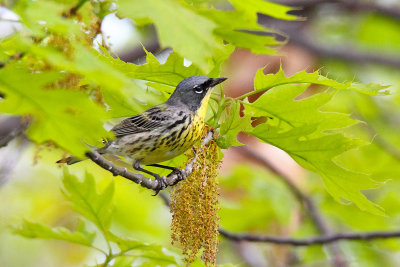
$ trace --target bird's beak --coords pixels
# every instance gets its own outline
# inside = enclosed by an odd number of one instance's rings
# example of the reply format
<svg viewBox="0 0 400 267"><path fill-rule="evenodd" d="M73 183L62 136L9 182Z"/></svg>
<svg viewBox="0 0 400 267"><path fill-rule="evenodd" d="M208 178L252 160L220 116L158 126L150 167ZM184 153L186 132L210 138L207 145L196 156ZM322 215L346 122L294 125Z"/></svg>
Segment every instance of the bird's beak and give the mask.
<svg viewBox="0 0 400 267"><path fill-rule="evenodd" d="M210 87L213 87L221 83L226 80L228 79L224 77L220 77L222 78L213 78L211 82Z"/></svg>

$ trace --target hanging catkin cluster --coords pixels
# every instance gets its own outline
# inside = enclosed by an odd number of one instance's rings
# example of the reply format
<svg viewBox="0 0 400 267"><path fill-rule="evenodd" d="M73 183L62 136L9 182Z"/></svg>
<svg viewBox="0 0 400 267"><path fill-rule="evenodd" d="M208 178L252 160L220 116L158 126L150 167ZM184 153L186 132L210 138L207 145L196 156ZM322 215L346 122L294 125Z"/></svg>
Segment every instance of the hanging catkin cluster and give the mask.
<svg viewBox="0 0 400 267"><path fill-rule="evenodd" d="M217 176L220 163L216 142L212 141L207 145L197 151L199 157L194 170L190 176L175 187L171 194L172 232L172 243L178 242L182 247L185 260L188 265L196 259L199 252L203 247L202 258L207 266L215 266L218 241L218 230L219 218L217 214L218 210L218 185Z"/></svg>

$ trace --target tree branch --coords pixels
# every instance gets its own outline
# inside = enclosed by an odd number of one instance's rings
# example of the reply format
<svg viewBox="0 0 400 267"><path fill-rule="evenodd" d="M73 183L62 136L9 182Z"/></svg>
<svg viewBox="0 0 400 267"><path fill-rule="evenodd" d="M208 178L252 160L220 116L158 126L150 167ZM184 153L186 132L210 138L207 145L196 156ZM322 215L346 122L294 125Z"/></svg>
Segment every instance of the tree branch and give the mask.
<svg viewBox="0 0 400 267"><path fill-rule="evenodd" d="M228 239L235 241L245 241L250 242L269 243L283 245L301 246L320 245L327 244L347 240L353 240L353 241L394 238L400 237L400 231L381 231L353 233L340 233L321 235L313 237L303 239L299 238L279 237L266 235L262 235L243 233L233 233L222 228L217 229L221 235ZM170 203L168 196L163 193L158 194L162 199L167 207Z"/></svg>
<svg viewBox="0 0 400 267"><path fill-rule="evenodd" d="M281 244L285 244L295 246L307 246L321 244L326 244L335 242L343 240L367 240L376 239L395 238L400 237L400 231L379 231L375 232L353 233L339 233L323 235L303 239L299 239L283 237L278 237L263 235L255 235L243 233L239 234L234 233L227 231L223 229L219 229L220 234L226 238L236 241L263 242L268 243Z"/></svg>
<svg viewBox="0 0 400 267"><path fill-rule="evenodd" d="M345 7L357 10L367 11L371 11L385 15L391 17L395 19L400 20L400 6L384 6L375 2L362 1L358 0L274 0L274 2L285 5L291 6L310 7L318 5L330 3L335 4L341 5Z"/></svg>
<svg viewBox="0 0 400 267"><path fill-rule="evenodd" d="M350 45L342 44L339 46L334 46L330 44L320 42L313 37L309 32L304 29L307 24L303 21L297 21L293 22L272 20L273 19L260 14L259 19L260 24L277 30L286 34L275 34L275 37L286 40L288 40L288 42L307 50L313 54L321 58L328 58L347 61L351 63L366 64L366 63L382 65L398 68L400 68L400 57L394 54L390 55L375 54L370 52L357 50ZM245 31L257 35L262 35L271 36L271 33L267 33L260 31Z"/></svg>
<svg viewBox="0 0 400 267"><path fill-rule="evenodd" d="M0 148L6 146L12 140L20 135L22 135L28 126L30 122L31 121L27 118L15 117L10 117L6 118L1 118L0 123L1 127L0 132Z"/></svg>
<svg viewBox="0 0 400 267"><path fill-rule="evenodd" d="M340 59L353 63L357 63L362 64L369 63L389 66L399 68L400 66L400 58L396 56L389 56L374 54L366 52L354 50L353 48L349 46L343 45L339 48L326 44L321 44L312 39L306 32L293 30L294 31L286 31L290 37L289 42L291 42L310 51L312 53L318 56L323 58Z"/></svg>
<svg viewBox="0 0 400 267"><path fill-rule="evenodd" d="M340 241L349 240L357 241L366 240L380 239L395 238L400 237L400 231L381 231L353 233L340 233L321 235L302 239L300 238L278 237L274 236L243 233L234 233L226 230L222 228L217 229L221 235L226 238L235 241L240 241L266 243L270 243L280 245L305 246L316 245L320 245L332 243ZM167 195L163 193L158 194L162 199L167 207L168 205L169 207L170 201Z"/></svg>
<svg viewBox="0 0 400 267"><path fill-rule="evenodd" d="M140 173L135 173L129 172L126 168L122 167L118 167L106 159L96 151L86 152L86 156L98 165L104 169L110 172L115 176L121 176L125 178L146 188L154 190L159 190L161 186L157 180L151 179L146 177ZM172 173L166 177L162 177L166 182L170 186L174 185L180 181L185 179L192 173L193 169L198 157L196 154L193 159L186 165L185 169L181 169L182 176L175 173ZM206 136L202 142L202 146L207 145L213 138L213 133L211 130Z"/></svg>

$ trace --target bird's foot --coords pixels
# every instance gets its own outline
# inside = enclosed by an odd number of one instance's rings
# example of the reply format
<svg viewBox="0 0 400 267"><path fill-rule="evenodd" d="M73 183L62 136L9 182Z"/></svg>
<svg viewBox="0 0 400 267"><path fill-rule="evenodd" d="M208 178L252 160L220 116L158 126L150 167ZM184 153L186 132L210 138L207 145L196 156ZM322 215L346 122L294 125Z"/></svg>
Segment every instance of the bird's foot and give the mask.
<svg viewBox="0 0 400 267"><path fill-rule="evenodd" d="M159 192L167 187L168 187L168 183L166 181L164 177L161 177L157 175L156 178L155 176L157 182L157 186L155 190L154 188L155 194L152 196L157 196Z"/></svg>
<svg viewBox="0 0 400 267"><path fill-rule="evenodd" d="M167 176L170 176L174 174L177 175L177 179L176 180L172 185L176 185L179 182L185 179L186 178L183 173L181 169L177 168L172 169L174 170Z"/></svg>

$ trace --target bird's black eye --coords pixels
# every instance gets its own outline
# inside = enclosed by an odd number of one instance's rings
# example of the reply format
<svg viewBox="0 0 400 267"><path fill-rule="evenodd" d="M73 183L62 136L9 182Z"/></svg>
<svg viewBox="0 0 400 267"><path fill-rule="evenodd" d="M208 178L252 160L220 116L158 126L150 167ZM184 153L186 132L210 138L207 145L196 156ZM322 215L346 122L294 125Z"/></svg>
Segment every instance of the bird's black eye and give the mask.
<svg viewBox="0 0 400 267"><path fill-rule="evenodd" d="M199 86L195 86L194 89L195 93L200 94L202 94L204 90L203 88Z"/></svg>

